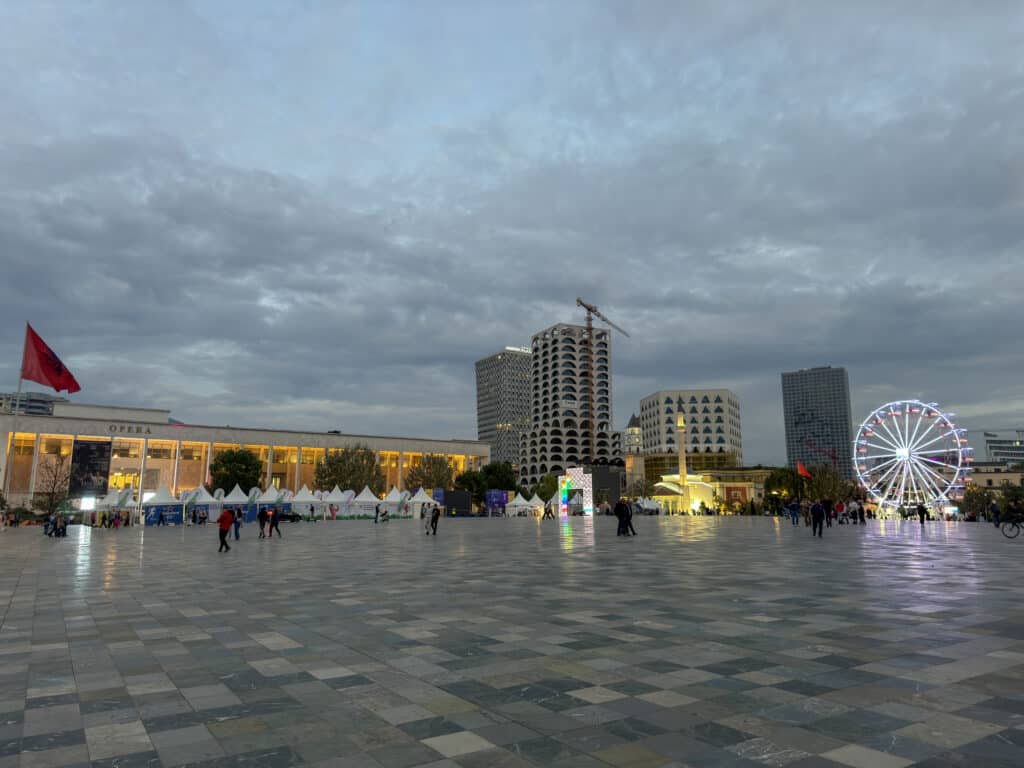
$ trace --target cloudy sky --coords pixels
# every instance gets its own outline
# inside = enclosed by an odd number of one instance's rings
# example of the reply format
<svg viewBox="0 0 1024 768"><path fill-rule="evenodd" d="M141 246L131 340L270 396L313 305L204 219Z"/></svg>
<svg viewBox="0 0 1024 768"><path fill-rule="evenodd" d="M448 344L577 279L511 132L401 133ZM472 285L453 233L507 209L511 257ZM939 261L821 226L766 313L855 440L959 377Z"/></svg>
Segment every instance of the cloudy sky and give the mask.
<svg viewBox="0 0 1024 768"><path fill-rule="evenodd" d="M76 401L170 407L182 421L447 437L476 436L473 361L559 321L582 321L573 301L583 295L632 334L613 340L615 421L621 427L644 395L659 388L726 385L741 396L746 463L785 461L779 372L821 364L845 365L850 373L855 418L888 399L918 396L943 403L971 427L1024 427L1024 251L1024 5L1014 2L536 2L470 1L336 2L0 0L0 379L14 389L26 319L61 353L84 387Z"/></svg>

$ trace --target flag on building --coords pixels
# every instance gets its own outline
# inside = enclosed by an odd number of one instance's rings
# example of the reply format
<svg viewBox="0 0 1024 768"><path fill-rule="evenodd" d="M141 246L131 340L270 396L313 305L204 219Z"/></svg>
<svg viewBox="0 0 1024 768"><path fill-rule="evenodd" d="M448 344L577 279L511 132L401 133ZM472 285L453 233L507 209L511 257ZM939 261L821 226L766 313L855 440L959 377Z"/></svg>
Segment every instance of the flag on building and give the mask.
<svg viewBox="0 0 1024 768"><path fill-rule="evenodd" d="M802 477L809 479L813 479L813 477L806 467L802 462L798 461L797 464L797 468L798 474Z"/></svg>
<svg viewBox="0 0 1024 768"><path fill-rule="evenodd" d="M75 378L53 351L27 323L21 370L21 378L51 387L58 392L65 390L70 394L80 391L81 388Z"/></svg>

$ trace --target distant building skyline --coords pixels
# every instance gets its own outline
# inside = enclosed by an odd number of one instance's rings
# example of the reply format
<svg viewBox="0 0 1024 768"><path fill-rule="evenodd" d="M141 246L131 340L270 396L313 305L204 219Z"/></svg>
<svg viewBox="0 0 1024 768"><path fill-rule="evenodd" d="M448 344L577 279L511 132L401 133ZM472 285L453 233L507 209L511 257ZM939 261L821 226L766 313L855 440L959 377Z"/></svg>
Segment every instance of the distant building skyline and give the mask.
<svg viewBox="0 0 1024 768"><path fill-rule="evenodd" d="M799 461L808 467L817 464L833 465L845 479L855 480L852 459L852 438L853 431L848 373L845 368L825 366L781 373L787 460L787 466L795 469Z"/></svg>
<svg viewBox="0 0 1024 768"><path fill-rule="evenodd" d="M732 391L724 388L689 388L685 389L662 389L645 396L640 403L640 423L642 438L642 450L645 454L678 451L676 424L676 417L682 413L686 421L686 440L685 451L689 453L733 453L741 465L743 460L741 415L739 398Z"/></svg>
<svg viewBox="0 0 1024 768"><path fill-rule="evenodd" d="M609 461L617 455L613 432L610 331L596 327L593 332L594 349L590 350L586 327L560 322L533 335L531 345L531 426L522 446L520 476L523 484L536 484L546 473L558 474L567 468L585 463L592 459ZM590 380L590 357L592 353L594 380Z"/></svg>
<svg viewBox="0 0 1024 768"><path fill-rule="evenodd" d="M530 425L530 392L531 354L528 348L507 346L501 351L475 362L478 439L490 445L492 462L507 462L518 467L522 439Z"/></svg>

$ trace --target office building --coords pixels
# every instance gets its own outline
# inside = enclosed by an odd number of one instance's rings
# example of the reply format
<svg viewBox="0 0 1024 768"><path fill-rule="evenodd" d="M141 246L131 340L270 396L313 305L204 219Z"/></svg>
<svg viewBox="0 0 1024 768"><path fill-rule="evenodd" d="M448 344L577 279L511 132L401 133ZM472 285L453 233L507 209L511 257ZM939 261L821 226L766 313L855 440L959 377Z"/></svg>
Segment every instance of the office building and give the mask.
<svg viewBox="0 0 1024 768"><path fill-rule="evenodd" d="M846 480L854 481L855 477L852 458L852 426L848 374L844 367L818 367L782 373L782 385L787 461L789 468L796 468L799 461L808 466L824 464L834 466Z"/></svg>
<svg viewBox="0 0 1024 768"><path fill-rule="evenodd" d="M1024 430L1002 430L998 431L984 431L982 435L985 446L985 456L987 462L996 462L1009 465L1024 464Z"/></svg>
<svg viewBox="0 0 1024 768"><path fill-rule="evenodd" d="M736 464L742 464L742 432L739 399L729 389L672 389L652 393L641 400L640 418L642 449L645 454L662 453L674 453L678 452L676 419L678 415L684 415L686 424L686 452L691 454L706 453L732 453Z"/></svg>
<svg viewBox="0 0 1024 768"><path fill-rule="evenodd" d="M297 491L305 484L313 490L316 465L330 452L358 445L369 447L376 455L388 488L404 489L403 478L428 455L444 455L456 475L467 470L478 470L490 460L488 445L474 440L443 440L236 427L207 426L173 423L167 410L55 403L53 415L17 416L17 435L12 435L15 416L0 413L0 467L5 473L10 465L9 489L11 505L28 504L33 494L42 492L46 468L62 460L71 463L70 470L87 470L93 481L105 490L132 488L135 501L165 485L174 495L207 483L211 460L221 451L243 447L254 453L263 464L261 486ZM14 450L8 466L8 452ZM76 461L88 462L76 468Z"/></svg>
<svg viewBox="0 0 1024 768"><path fill-rule="evenodd" d="M520 476L524 484L535 484L547 473L561 474L566 468L583 464L608 462L618 457L613 442L610 331L596 327L593 332L593 361L594 381L590 379L590 353L586 328L578 325L557 324L534 335L532 340L530 429L522 442Z"/></svg>
<svg viewBox="0 0 1024 768"><path fill-rule="evenodd" d="M13 413L16 409L19 414L32 415L52 415L54 403L67 402L67 398L46 393L24 391L20 393L0 393L0 410L4 413Z"/></svg>
<svg viewBox="0 0 1024 768"><path fill-rule="evenodd" d="M495 462L507 462L518 468L522 439L530 427L530 396L531 354L529 349L507 346L503 351L475 362L476 382L478 439L488 444L491 450L491 460Z"/></svg>

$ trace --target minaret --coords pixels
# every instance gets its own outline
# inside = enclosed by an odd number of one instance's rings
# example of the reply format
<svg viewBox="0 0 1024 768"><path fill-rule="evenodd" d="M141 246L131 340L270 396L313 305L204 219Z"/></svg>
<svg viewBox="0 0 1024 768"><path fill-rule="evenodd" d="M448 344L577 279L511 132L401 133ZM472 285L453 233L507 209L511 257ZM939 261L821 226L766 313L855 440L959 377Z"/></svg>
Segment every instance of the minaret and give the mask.
<svg viewBox="0 0 1024 768"><path fill-rule="evenodd" d="M687 471L685 451L686 451L686 429L685 418L683 414L679 413L677 417L677 427L676 436L678 448L678 459L679 485L685 488L687 485Z"/></svg>

